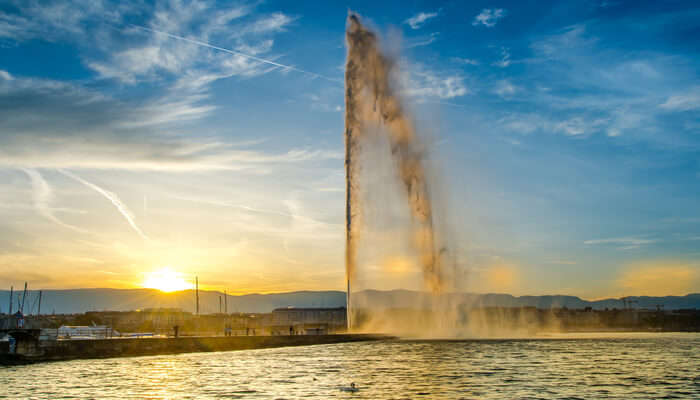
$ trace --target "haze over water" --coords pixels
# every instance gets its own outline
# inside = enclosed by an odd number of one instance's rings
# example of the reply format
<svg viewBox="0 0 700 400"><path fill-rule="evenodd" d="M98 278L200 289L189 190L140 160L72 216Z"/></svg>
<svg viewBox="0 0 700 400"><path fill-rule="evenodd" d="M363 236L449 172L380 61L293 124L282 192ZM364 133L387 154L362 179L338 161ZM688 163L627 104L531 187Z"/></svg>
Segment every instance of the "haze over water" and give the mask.
<svg viewBox="0 0 700 400"><path fill-rule="evenodd" d="M397 399L420 398L440 399L569 398L593 399L672 398L697 399L700 395L700 335L696 333L638 334L565 335L533 340L409 341L402 340L214 353L205 353L49 363L0 369L0 398L142 398L158 399L219 398L308 398ZM339 387L355 382L360 389L357 393L341 392Z"/></svg>

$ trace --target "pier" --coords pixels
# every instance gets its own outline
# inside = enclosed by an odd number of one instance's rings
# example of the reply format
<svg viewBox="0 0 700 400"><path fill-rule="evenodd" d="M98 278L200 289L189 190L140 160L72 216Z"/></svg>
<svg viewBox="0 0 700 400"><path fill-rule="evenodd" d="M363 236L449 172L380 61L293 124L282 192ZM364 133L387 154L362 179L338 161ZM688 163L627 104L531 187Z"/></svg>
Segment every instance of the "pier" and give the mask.
<svg viewBox="0 0 700 400"><path fill-rule="evenodd" d="M11 334L16 341L15 349L11 353L7 341L0 346L0 364L20 364L47 361L99 358L124 357L183 353L244 350L294 346L301 346L390 339L390 336L369 334L294 335L286 336L236 336L160 338L129 338L39 341L38 334L34 335L28 332L13 331Z"/></svg>

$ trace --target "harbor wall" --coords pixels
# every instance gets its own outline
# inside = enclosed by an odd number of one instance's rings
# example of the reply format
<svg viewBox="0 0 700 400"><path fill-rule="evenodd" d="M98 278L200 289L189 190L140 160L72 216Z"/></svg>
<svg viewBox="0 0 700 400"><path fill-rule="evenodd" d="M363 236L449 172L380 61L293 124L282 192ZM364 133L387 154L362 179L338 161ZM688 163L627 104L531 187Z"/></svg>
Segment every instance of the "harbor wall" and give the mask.
<svg viewBox="0 0 700 400"><path fill-rule="evenodd" d="M60 360L138 356L198 352L210 352L270 348L277 347L314 345L387 339L387 336L362 334L334 334L330 335L261 336L207 337L153 338L131 338L40 341L40 353L31 356L23 355L0 354L0 358L6 363L13 363Z"/></svg>

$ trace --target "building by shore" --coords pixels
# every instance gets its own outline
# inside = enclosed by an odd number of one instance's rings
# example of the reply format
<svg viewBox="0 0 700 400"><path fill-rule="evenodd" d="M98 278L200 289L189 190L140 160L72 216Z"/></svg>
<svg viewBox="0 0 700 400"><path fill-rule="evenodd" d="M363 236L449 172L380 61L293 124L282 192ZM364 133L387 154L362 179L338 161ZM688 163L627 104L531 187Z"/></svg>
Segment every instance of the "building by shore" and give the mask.
<svg viewBox="0 0 700 400"><path fill-rule="evenodd" d="M127 311L94 311L78 314L58 314L24 317L25 323L42 330L46 335L61 338L92 336L104 338L145 334L160 336L258 336L332 334L346 331L346 311L345 307L329 308L300 308L288 307L276 309L269 313L221 313L198 315L175 308L162 308ZM16 327L17 323L11 321L9 316L0 316L5 325Z"/></svg>

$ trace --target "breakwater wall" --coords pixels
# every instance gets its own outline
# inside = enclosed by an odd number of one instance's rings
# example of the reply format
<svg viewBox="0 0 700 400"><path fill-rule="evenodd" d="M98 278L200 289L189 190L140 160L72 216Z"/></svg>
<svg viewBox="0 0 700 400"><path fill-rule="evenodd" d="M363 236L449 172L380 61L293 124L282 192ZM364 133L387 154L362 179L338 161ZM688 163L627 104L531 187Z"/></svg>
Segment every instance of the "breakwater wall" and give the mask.
<svg viewBox="0 0 700 400"><path fill-rule="evenodd" d="M98 358L123 357L201 352L229 351L294 346L300 346L389 339L390 336L366 334L334 334L330 335L265 336L203 337L155 338L131 338L75 340L41 341L34 354L18 354L0 353L0 363L7 364L15 364L32 362Z"/></svg>

